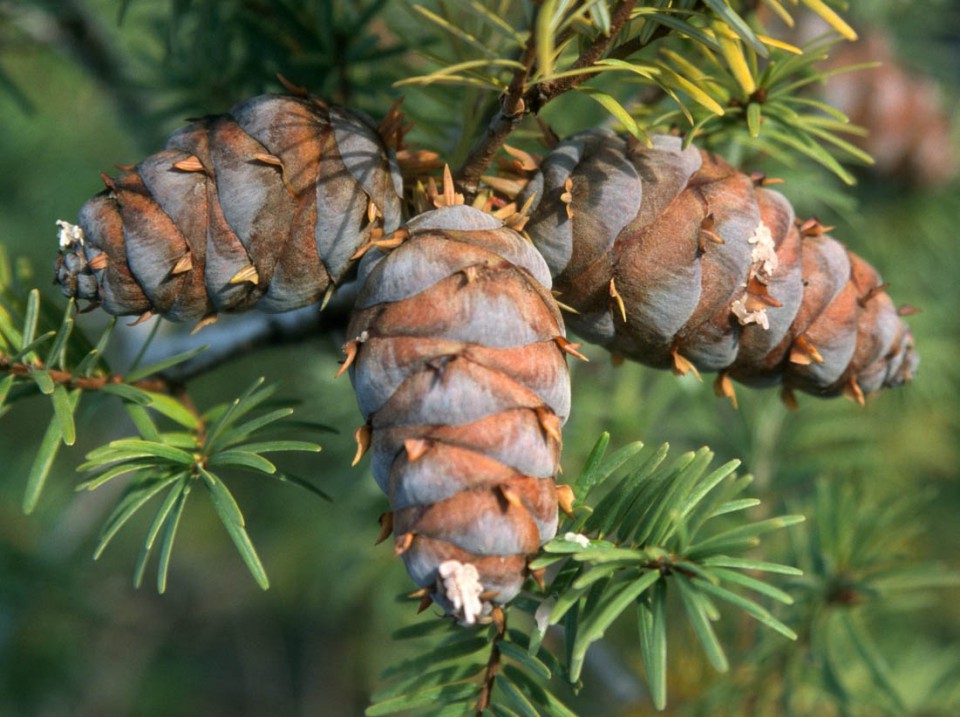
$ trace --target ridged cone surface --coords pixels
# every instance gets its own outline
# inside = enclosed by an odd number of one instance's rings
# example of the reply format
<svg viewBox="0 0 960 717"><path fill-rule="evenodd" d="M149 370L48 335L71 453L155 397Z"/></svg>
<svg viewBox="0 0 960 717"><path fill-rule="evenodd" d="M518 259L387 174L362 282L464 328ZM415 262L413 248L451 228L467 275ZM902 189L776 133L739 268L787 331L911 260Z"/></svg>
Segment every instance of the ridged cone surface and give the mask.
<svg viewBox="0 0 960 717"><path fill-rule="evenodd" d="M567 320L576 333L621 355L658 367L715 371L753 386L780 385L820 395L862 396L910 379L918 364L909 333L875 269L811 223L797 224L790 203L716 157L669 137L654 137L652 149L602 130L581 133L561 143L544 161L518 200L532 199L525 238L493 216L467 206L449 206L419 215L400 228L402 187L392 157L367 119L308 97L260 96L219 115L198 120L170 136L166 148L107 182L108 189L84 204L78 220L86 241L65 246L57 262L57 279L66 294L98 302L113 315L157 313L173 320L202 320L222 311L284 311L319 301L357 267L361 288L348 331L349 371L369 436L372 472L391 502L396 547L414 581L454 617L470 623L520 592L530 558L556 533L560 430L571 409L564 322L550 288L575 312ZM472 575L478 583L473 597L453 594ZM371 241L396 229L395 241Z"/></svg>
<svg viewBox="0 0 960 717"><path fill-rule="evenodd" d="M548 155L518 200L533 202L526 231L548 261L560 302L578 311L567 318L570 329L618 354L653 366L716 371L750 385L776 385L824 396L845 394L858 399L883 387L899 385L912 377L918 362L909 329L901 319L875 269L825 233L817 223L799 224L787 199L763 187L716 156L682 144L678 137L654 136L652 148L599 129L572 136Z"/></svg>
<svg viewBox="0 0 960 717"><path fill-rule="evenodd" d="M560 428L570 410L570 384L564 353L556 339L564 337L563 321L549 290L549 274L541 256L526 239L488 215L469 207L453 206L429 212L408 225L409 238L385 256L376 250L364 258L361 274L366 277L348 331L347 353L356 352L350 368L360 407L371 430L372 469L377 482L390 499L397 547L414 582L430 591L435 601L456 617L469 622L477 617L457 608L445 590L441 566L449 561L475 566L484 593L483 612L516 596L526 576L526 563L557 529L556 476L560 450Z"/></svg>
<svg viewBox="0 0 960 717"><path fill-rule="evenodd" d="M105 178L108 188L82 206L78 222L86 241L64 252L57 263L57 279L65 294L101 303L107 312L118 315L156 313L172 320L197 320L213 314L254 308L279 313L319 301L348 274L354 263L350 258L377 232L392 232L400 224L400 182L395 163L368 119L310 97L261 95L235 106L226 114L201 118L171 135L165 148L113 179Z"/></svg>

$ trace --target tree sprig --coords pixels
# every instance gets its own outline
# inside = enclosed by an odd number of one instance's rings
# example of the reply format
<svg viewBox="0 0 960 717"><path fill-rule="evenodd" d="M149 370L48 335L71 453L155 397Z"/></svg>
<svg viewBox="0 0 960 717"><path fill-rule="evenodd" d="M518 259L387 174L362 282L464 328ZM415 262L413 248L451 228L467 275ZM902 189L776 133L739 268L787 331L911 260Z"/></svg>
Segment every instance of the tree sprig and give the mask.
<svg viewBox="0 0 960 717"><path fill-rule="evenodd" d="M139 587L154 546L159 543L158 591L165 591L173 541L189 495L201 484L254 579L266 590L269 583L263 566L247 532L243 515L221 475L222 470L251 472L301 487L329 501L329 496L309 481L281 470L263 454L321 450L315 442L273 438L275 430L297 428L287 420L294 411L292 405L268 406L275 389L263 386L262 377L235 399L199 414L184 388L163 378L162 372L196 357L205 347L189 350L134 369L125 377L112 373L101 359L116 327L116 319L110 321L94 345L73 328L78 309L71 299L60 318L36 288L25 292L19 284L32 276L24 268L17 275L5 254L0 251L0 415L15 401L38 395L47 396L52 404L52 417L41 439L27 477L22 509L29 514L36 508L61 446L73 446L77 439L76 412L83 393L94 392L119 398L137 429L138 436L113 440L88 452L78 470L87 474L78 490L94 490L120 477L129 478L129 485L104 523L95 553L98 558L120 529L154 497L165 495L147 533L135 570L134 583Z"/></svg>
<svg viewBox="0 0 960 717"><path fill-rule="evenodd" d="M413 10L440 30L449 47L446 53L430 48L431 71L403 79L402 85L461 84L478 90L499 92L499 106L456 173L458 181L466 193L475 194L482 176L510 134L518 128L523 120L569 90L578 90L600 103L620 126L643 140L652 132L679 127L690 141L697 137L724 142L736 130L765 150L804 154L849 183L854 181L835 156L868 164L871 158L841 135L859 131L841 114L802 102L796 91L806 84L823 80L827 75L814 69L834 40L818 41L802 49L765 34L752 4L719 0L678 0L649 7L632 1L589 3L549 2L520 6L513 26L527 30L508 33L488 20L493 8L482 2L440 4L436 9L414 4ZM835 11L818 0L803 0L807 10L819 15L845 40L856 36ZM791 24L795 13L776 1L773 12ZM662 93L669 102L652 104L644 88ZM615 84L606 80L616 73L624 76ZM657 55L645 50L655 45L663 51Z"/></svg>
<svg viewBox="0 0 960 717"><path fill-rule="evenodd" d="M383 675L396 683L376 694L369 715L390 714L422 705L460 715L472 705L495 714L568 714L551 685L579 686L587 652L626 613L634 618L653 704L661 710L667 703L668 600L679 602L708 659L720 672L729 669L728 659L713 626L720 617L719 604L750 617L793 641L797 634L761 603L768 601L788 605L794 601L788 593L756 576L763 573L800 576L798 569L741 555L759 545L759 535L800 523L804 517L796 515L730 524L728 516L755 506L759 501L738 497L751 480L736 475L737 460L710 470L714 454L705 448L667 463L667 446L651 452L635 442L608 455L609 435L601 435L572 488L576 496L571 513L529 567L532 575L546 584L543 592L529 592L491 618L491 624L466 631L459 627L439 628L435 620L399 630L397 637L422 636L428 642L417 656ZM488 690L490 703L477 703L484 684L482 654L512 655L516 662L503 669ZM557 657L543 647L551 625L562 633L563 657ZM503 634L496 626L506 621L523 625ZM433 671L425 684L415 677L429 666Z"/></svg>
<svg viewBox="0 0 960 717"><path fill-rule="evenodd" d="M267 440L273 432L285 426L285 421L295 410L288 406L257 413L253 418L244 418L262 410L275 391L274 387L265 387L261 377L235 400L214 406L197 419L188 411L180 414L166 410L156 412L173 419L178 425L175 431L162 431L148 409L154 408L152 398L145 406L129 398L124 402L139 432L139 437L118 439L90 452L78 470L88 474L77 490L94 490L117 478L130 475L129 487L104 525L94 557L99 557L121 527L154 497L166 491L149 529L135 569L134 583L139 588L156 539L161 536L157 581L158 592L166 589L170 555L178 524L189 495L198 488L204 491L251 574L263 589L270 587L266 571L247 532L245 518L232 492L222 477L222 469L247 472L299 485L329 501L329 496L311 483L281 470L265 457L266 453L303 451L318 452L322 448L314 442L289 440Z"/></svg>

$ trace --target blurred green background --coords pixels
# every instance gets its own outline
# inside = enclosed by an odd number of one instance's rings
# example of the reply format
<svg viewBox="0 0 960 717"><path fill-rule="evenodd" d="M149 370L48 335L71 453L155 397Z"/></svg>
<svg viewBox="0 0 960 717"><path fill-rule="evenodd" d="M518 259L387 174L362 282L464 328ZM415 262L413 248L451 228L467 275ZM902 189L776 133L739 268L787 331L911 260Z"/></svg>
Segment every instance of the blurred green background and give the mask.
<svg viewBox="0 0 960 717"><path fill-rule="evenodd" d="M32 452L50 416L46 401L20 405L0 423L0 714L21 715L348 715L361 713L380 671L410 648L389 642L389 631L414 619L415 604L395 599L410 587L402 566L386 545L374 547L377 515L387 507L364 464L351 470L352 428L360 421L348 381L331 379L339 360L338 339L322 335L262 351L195 380L190 389L201 408L226 399L260 375L281 385L281 395L304 400L299 415L341 428L338 435L318 437L325 451L282 464L312 480L335 498L330 505L294 488L237 474L231 482L273 584L267 593L257 589L211 508L199 500L185 514L165 596L132 588L130 578L148 516L133 520L96 564L90 560L99 525L121 487L77 495L75 467L89 449L133 430L122 411L81 414L79 445L62 452L37 512L27 517L19 510ZM652 446L668 440L676 453L709 444L722 460L741 457L767 510L806 512L809 523L766 549L768 558L790 561L823 521L815 499L838 505L844 490L854 491L839 520L854 529L844 562L815 566L831 579L869 565L939 562L945 575L960 569L960 252L960 183L954 178L929 186L864 170L851 190L814 169L765 167L788 180L784 189L802 216L817 214L848 245L880 268L898 302L923 308L910 322L923 363L911 386L883 394L862 410L850 401L802 399L799 413L788 412L774 394L739 389L740 410L714 398L710 386L629 364L615 369L602 351L590 350L591 363L574 365L574 414L565 431L564 470L573 477L600 431L610 431L614 447L638 439ZM315 91L381 114L397 94L389 84L403 74L403 55L416 38L415 21L392 2L370 32L374 45L334 32L357 17L351 3L162 2L51 2L0 2L0 244L35 267L36 285L50 293L56 219L72 219L83 202L102 187L97 173L144 157L184 118L222 110L253 92L279 89L273 75L278 70ZM901 601L866 598L863 613L894 682L915 714L960 714L960 590L920 590ZM956 4L929 2L929 13L911 10L913 3L865 3L857 20L890 31L910 71L927 73L940 85L945 114L956 112L960 79ZM676 634L670 661L671 709L706 714L741 714L725 690L751 690L756 673L712 674L686 632ZM634 634L616 634L587 670L588 688L576 702L584 714L646 714ZM853 656L845 680L857 714L885 714L871 699L871 675ZM732 663L755 646L741 624L724 628ZM920 496L882 537L868 534L874 517ZM838 706L812 693L802 714L842 714ZM829 609L813 590L797 616ZM589 117L558 114L557 126L586 127ZM332 56L364 57L364 51L382 61L329 62ZM104 318L95 314L83 318L92 333ZM858 539L882 555L858 554Z"/></svg>

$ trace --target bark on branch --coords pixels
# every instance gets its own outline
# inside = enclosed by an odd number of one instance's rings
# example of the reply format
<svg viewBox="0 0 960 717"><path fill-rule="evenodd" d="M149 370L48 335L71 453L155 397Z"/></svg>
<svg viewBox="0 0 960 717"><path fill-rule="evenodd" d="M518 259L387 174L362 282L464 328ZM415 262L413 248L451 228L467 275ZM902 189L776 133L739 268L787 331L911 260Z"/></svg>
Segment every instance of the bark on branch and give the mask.
<svg viewBox="0 0 960 717"><path fill-rule="evenodd" d="M17 376L27 376L36 371L45 370L53 383L66 386L68 388L77 388L89 391L101 390L108 385L124 383L122 376L114 375L88 377L76 376L68 371L52 369L47 369L41 364L37 364L21 362L12 362L7 358L0 356L0 373L7 373ZM172 395L177 393L179 385L160 376L154 376L128 384L134 387L147 391Z"/></svg>
<svg viewBox="0 0 960 717"><path fill-rule="evenodd" d="M592 73L579 74L527 85L527 81L534 67L536 56L536 34L531 32L520 61L524 69L517 68L509 86L501 97L500 108L492 119L485 133L473 148L456 175L459 187L468 195L476 195L481 178L508 137L528 114L537 114L543 106L558 96L578 86L591 77ZM637 0L624 0L611 17L609 34L600 36L588 46L568 69L573 70L586 69L594 65L607 52L617 35L629 20ZM535 17L530 26L537 25Z"/></svg>

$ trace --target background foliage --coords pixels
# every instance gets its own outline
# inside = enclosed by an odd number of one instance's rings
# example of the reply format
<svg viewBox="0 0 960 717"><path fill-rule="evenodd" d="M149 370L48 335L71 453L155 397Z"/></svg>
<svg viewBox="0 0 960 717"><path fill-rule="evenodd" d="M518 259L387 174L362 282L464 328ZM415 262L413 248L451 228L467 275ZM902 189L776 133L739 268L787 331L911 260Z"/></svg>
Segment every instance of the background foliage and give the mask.
<svg viewBox="0 0 960 717"><path fill-rule="evenodd" d="M804 574L774 581L795 600L789 609L764 602L800 639L794 644L729 610L716 627L732 668L716 674L685 620L670 620L669 710L687 714L955 714L960 708L960 592L940 588L959 567L960 364L955 360L960 343L960 255L955 240L960 204L957 182L921 189L858 169L853 190L815 163L790 166L742 151L738 160L788 179L785 189L801 215L816 214L893 282L897 300L923 308L911 321L923 362L913 386L884 394L862 411L851 402L802 400L800 413L789 413L771 393L739 391L740 411L714 398L708 386L627 364L614 370L603 351L574 367L574 414L565 432L564 470L573 481L602 430L610 432L612 449L639 439L653 448L669 440L674 457L708 444L721 464L738 457L755 479L747 494L764 500L751 517L804 513L807 522L765 537L762 559L800 566ZM273 587L260 592L208 502L185 510L164 596L131 587L130 575L153 516L139 516L117 534L96 565L88 560L122 485L76 495L76 467L89 450L134 431L126 412L79 413L78 445L61 451L42 499L30 517L21 512L26 477L50 413L49 400L31 400L0 420L0 714L357 714L385 684L380 671L418 653L415 641L386 641L386 634L413 621L415 603L395 599L409 584L399 560L373 542L385 501L364 469L348 469L353 448L348 431L316 437L324 452L283 456L282 470L308 478L336 501L332 506L293 487L237 474L229 482ZM0 2L0 152L7 170L0 178L0 243L35 267L33 283L47 289L56 218L69 218L100 185L97 172L142 157L185 117L220 111L247 94L278 89L277 70L317 93L382 115L397 95L392 82L436 69L429 55L443 51L423 15L399 3L257 2L45 2ZM348 428L360 421L348 383L332 381L340 340L322 335L248 356L190 384L197 405L210 408L265 375L283 397L303 399L297 418ZM929 13L891 0L855 4L853 19L891 29L910 64L942 82L948 109L957 107L959 9L951 2L930 3ZM580 696L563 695L583 714L643 714L651 709L635 617L616 623L587 657ZM456 158L469 148L454 129L479 116L495 94L430 85L407 87L406 108L420 128L411 137ZM544 114L560 133L607 120L604 109L590 98L578 96ZM114 344L112 361L127 364L145 335L141 326ZM95 338L105 318L91 314L78 321Z"/></svg>

